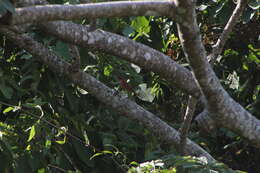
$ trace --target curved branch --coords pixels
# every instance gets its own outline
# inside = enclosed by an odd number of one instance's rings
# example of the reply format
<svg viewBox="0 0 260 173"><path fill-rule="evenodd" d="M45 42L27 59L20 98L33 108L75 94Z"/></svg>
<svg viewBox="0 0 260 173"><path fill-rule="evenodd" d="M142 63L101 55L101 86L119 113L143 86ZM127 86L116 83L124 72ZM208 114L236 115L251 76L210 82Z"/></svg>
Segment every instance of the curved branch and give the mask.
<svg viewBox="0 0 260 173"><path fill-rule="evenodd" d="M170 1L116 1L118 2L113 2L91 3L87 4L67 5L43 5L35 6L20 8L16 8L15 12L12 17L11 21L9 23L14 25L16 24L33 23L37 23L46 21L63 20L71 20L76 19L87 18L91 19L103 17L113 17L136 16L161 16L165 15L174 9L173 3Z"/></svg>
<svg viewBox="0 0 260 173"><path fill-rule="evenodd" d="M173 128L153 114L120 94L118 94L115 90L111 89L85 72L80 71L73 73L69 72L70 65L59 58L53 53L41 44L35 41L28 36L22 35L18 35L10 31L0 27L0 32L4 33L5 35L21 48L24 49L36 57L39 57L42 62L47 65L54 71L62 75L66 75L74 83L85 89L99 100L116 111L120 114L129 118L136 120L140 122L162 140L173 144L177 147L179 143L180 139L179 133ZM208 153L195 143L188 139L187 142L187 152L192 155L200 156L204 156L211 162L215 161L209 153Z"/></svg>
<svg viewBox="0 0 260 173"><path fill-rule="evenodd" d="M186 0L180 0L176 3L178 8L183 9L179 12L181 12L183 21L178 24L178 29L181 42L185 53L194 72L195 76L198 81L207 101L209 112L215 114L214 118L223 126L233 131L246 138L254 144L260 149L260 121L253 116L240 105L231 98L221 85L211 66L207 60L206 56L206 52L204 47L202 43L198 25L196 19L195 9L195 5L192 1Z"/></svg>
<svg viewBox="0 0 260 173"><path fill-rule="evenodd" d="M214 64L218 56L219 55L220 55L227 40L234 27L238 21L244 10L247 4L248 0L238 0L236 7L231 16L223 31L221 35L218 39L216 44L213 47L212 55L211 53L209 56L209 57L211 64Z"/></svg>
<svg viewBox="0 0 260 173"><path fill-rule="evenodd" d="M122 36L108 32L100 30L89 32L87 27L69 22L47 22L49 23L40 25L43 31L49 34L56 36L61 39L72 44L76 44L82 47L91 47L116 56L124 59L142 67L143 68L153 71L159 74L194 96L197 97L201 96L201 94L198 86L189 70L188 70L169 58L169 57L158 51L142 44L141 44Z"/></svg>
<svg viewBox="0 0 260 173"><path fill-rule="evenodd" d="M189 50L188 54L193 57L191 63L194 70L196 76L204 90L203 92L207 94L207 99L210 104L210 113L216 113L216 118L219 119L218 123L247 138L260 147L259 137L260 138L259 132L260 130L259 121L233 100L232 100L221 86L212 69L207 64L205 49L201 43L199 35L199 32L195 18L195 11L193 9L193 2L184 0L177 3L178 7L176 12L182 17L177 20L181 23L180 28L184 29L184 33L180 32L181 37L186 31L186 38L181 40L185 42L185 46ZM135 42L129 44L123 44L126 38L111 34L107 37L104 37L103 31L100 31L88 33L86 28L78 26L78 30L74 28L75 33L68 32L64 29L65 35L58 31L61 31L65 25L58 25L56 31L52 27L52 31L59 32L57 35L63 35L63 39L75 44L84 44L102 49L106 52L111 52L115 55L121 56L136 64L161 74L168 79L175 80L176 83L194 96L201 96L199 87L193 79L189 71L181 69L172 62L164 58L160 59L163 55L152 49L152 54L147 51L143 45L138 46L138 44L134 46L138 51L132 48L128 49L128 46L134 44ZM116 49L111 45L119 46L121 43L125 47L115 47L119 49ZM67 24L67 30L71 29ZM95 36L102 37L96 39ZM154 60L154 56L159 58ZM82 43L76 43L75 41L78 41ZM141 58L140 62L137 58ZM72 38L76 36L76 39ZM81 38L77 37L81 36Z"/></svg>

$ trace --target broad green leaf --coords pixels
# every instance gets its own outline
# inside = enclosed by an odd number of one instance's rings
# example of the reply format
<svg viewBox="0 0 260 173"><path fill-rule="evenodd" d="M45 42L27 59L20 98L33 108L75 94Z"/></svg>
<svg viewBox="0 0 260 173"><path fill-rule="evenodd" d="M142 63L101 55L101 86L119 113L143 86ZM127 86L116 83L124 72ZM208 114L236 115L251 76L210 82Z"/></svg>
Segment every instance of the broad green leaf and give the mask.
<svg viewBox="0 0 260 173"><path fill-rule="evenodd" d="M36 133L35 126L36 125L33 125L30 130L30 132L27 142L31 141L34 137Z"/></svg>
<svg viewBox="0 0 260 173"><path fill-rule="evenodd" d="M149 22L146 17L142 16L143 17L137 17L132 21L131 26L132 28L136 30L137 33L138 31L137 37L136 35L135 39L140 36L145 35L147 35L150 31L151 28Z"/></svg>
<svg viewBox="0 0 260 173"><path fill-rule="evenodd" d="M13 108L15 107L6 107L8 108L4 109L3 113L5 114L15 109Z"/></svg>

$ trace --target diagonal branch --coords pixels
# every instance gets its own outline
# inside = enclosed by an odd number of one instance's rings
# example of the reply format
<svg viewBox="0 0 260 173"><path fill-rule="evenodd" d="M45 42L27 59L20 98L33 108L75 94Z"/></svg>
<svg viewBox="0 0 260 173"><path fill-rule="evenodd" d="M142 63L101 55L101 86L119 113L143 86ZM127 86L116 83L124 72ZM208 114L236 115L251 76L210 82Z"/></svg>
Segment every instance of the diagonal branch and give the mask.
<svg viewBox="0 0 260 173"><path fill-rule="evenodd" d="M116 111L120 114L129 118L140 122L147 128L163 141L171 143L177 147L180 140L180 137L178 132L163 121L150 112L120 94L118 94L115 90L111 89L85 72L79 70L78 72L72 73L67 69L71 68L69 63L63 61L59 58L53 53L41 44L35 41L31 37L24 35L18 35L4 28L0 28L0 32L5 35L21 48L24 49L36 57L39 57L42 62L54 71L62 75L66 75L74 83L85 89L99 100ZM204 156L211 162L215 161L212 156L195 143L188 139L187 142L187 152L192 155L200 156Z"/></svg>
<svg viewBox="0 0 260 173"><path fill-rule="evenodd" d="M211 53L209 56L209 57L211 64L214 64L218 56L219 55L220 55L227 40L235 25L238 23L239 19L243 12L247 4L248 0L238 0L236 7L232 14L223 31L221 35L218 39L216 44L213 47L212 55Z"/></svg>
<svg viewBox="0 0 260 173"><path fill-rule="evenodd" d="M190 128L191 123L196 106L197 102L197 99L191 96L189 96L188 104L187 107L184 118L183 124L181 128L180 129L180 145L179 143L180 152L182 155L186 155L186 144L187 140L188 132Z"/></svg>
<svg viewBox="0 0 260 173"><path fill-rule="evenodd" d="M114 17L137 16L162 16L167 14L174 9L173 3L170 1L116 1L118 2L113 2L91 3L87 4L67 5L43 5L35 6L20 8L16 8L15 12L12 17L11 21L9 23L14 25L18 24L31 23L37 23L46 21L63 20L70 20L86 18L92 19L96 18L105 17Z"/></svg>
<svg viewBox="0 0 260 173"><path fill-rule="evenodd" d="M64 41L83 47L89 47L100 50L107 53L111 54L124 59L142 67L148 70L151 70L159 74L194 96L198 98L201 94L198 86L189 70L188 70L169 58L169 57L158 51L142 44L141 44L122 36L108 32L100 30L89 32L87 27L82 25L76 24L69 22L47 22L49 23L40 25L42 30L47 33L55 36Z"/></svg>
<svg viewBox="0 0 260 173"><path fill-rule="evenodd" d="M247 138L260 147L260 137L259 133L260 129L258 120L233 100L232 100L221 86L218 80L206 59L206 54L199 35L199 31L195 17L194 5L192 1L187 1L183 0L179 2L177 1L178 9L177 7L178 16L183 16L177 20L181 24L180 27L184 32L180 31L180 36L185 35L186 39L182 39L182 43L187 51L185 52L192 57L191 64L195 72L196 77L200 84L203 88L203 92L207 94L207 99L209 102L210 107L209 113L215 113L219 124L230 129ZM197 84L194 80L190 72L184 68L180 68L177 64L159 52L141 44L132 41L126 38L99 30L99 31L89 33L85 27L79 25L76 27L71 24L63 22L63 24L55 22L57 29L49 23L45 30L49 30L51 34L55 35L66 41L83 46L91 46L126 59L149 70L149 69L160 74L171 81L173 80L179 87L183 88L194 96L197 97L202 96L199 88ZM66 27L65 31L63 27ZM70 32L71 29L74 32Z"/></svg>
<svg viewBox="0 0 260 173"><path fill-rule="evenodd" d="M260 148L260 121L253 116L240 105L231 98L221 85L211 66L207 60L206 53L205 49L202 43L198 25L196 19L195 7L195 3L191 1L187 0L178 0L176 3L178 8L183 9L178 13L182 13L182 20L178 25L178 30L181 42L185 53L194 72L196 78L207 101L207 105L210 113L214 114L214 118L223 126L237 133L251 141L255 145Z"/></svg>
<svg viewBox="0 0 260 173"><path fill-rule="evenodd" d="M142 44L133 41L121 36L100 30L97 30L93 32L88 32L88 29L84 26L66 22L50 22L46 25L41 25L44 31L52 35L54 35L65 41L84 47L92 47L123 58L144 68L160 74L171 82L173 82L196 97L201 96L200 90L195 80L190 72L173 61L163 54ZM237 103L231 99L222 87L210 66L206 58L206 54L204 48L199 39L195 39L200 31L198 29L196 33L191 32L192 30L188 30L189 32L185 31L187 36L185 46L186 47L188 42L188 54L192 56L192 66L195 65L197 76L195 77L201 81L205 92L210 100L213 110L211 111L217 113L214 109L216 109L215 102L217 102L221 111L218 116L220 120L219 123L233 131L251 140L260 147L260 138L258 125L259 121ZM207 79L211 79L213 76L215 83L211 83L211 80L204 80ZM200 57L204 57L205 61L200 59ZM221 90L216 89L217 85ZM231 101L226 105L226 101ZM229 124L225 122L229 120ZM241 123L245 126L240 126ZM254 139L252 140L252 133Z"/></svg>

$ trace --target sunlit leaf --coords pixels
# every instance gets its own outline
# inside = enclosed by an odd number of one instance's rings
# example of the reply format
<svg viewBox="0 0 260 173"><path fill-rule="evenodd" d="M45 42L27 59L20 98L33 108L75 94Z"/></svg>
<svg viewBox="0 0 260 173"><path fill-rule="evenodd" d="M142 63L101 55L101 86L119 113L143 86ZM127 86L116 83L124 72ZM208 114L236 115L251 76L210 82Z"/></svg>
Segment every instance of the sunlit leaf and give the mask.
<svg viewBox="0 0 260 173"><path fill-rule="evenodd" d="M96 157L103 155L105 154L103 153L98 153L94 154L94 155L90 157L90 161L91 160Z"/></svg>
<svg viewBox="0 0 260 173"><path fill-rule="evenodd" d="M33 125L30 130L30 132L27 142L31 141L34 137L36 133L35 126L36 125Z"/></svg>
<svg viewBox="0 0 260 173"><path fill-rule="evenodd" d="M150 26L149 21L146 17L142 16L143 17L137 17L132 21L131 26L136 32L138 32L137 36L135 36L134 40L138 38L139 36L146 35L150 32L151 27Z"/></svg>
<svg viewBox="0 0 260 173"><path fill-rule="evenodd" d="M13 108L15 107L6 107L8 108L4 109L3 113L5 114L15 109Z"/></svg>
<svg viewBox="0 0 260 173"><path fill-rule="evenodd" d="M45 168L40 168L42 169L38 169L37 173L45 173Z"/></svg>
<svg viewBox="0 0 260 173"><path fill-rule="evenodd" d="M66 136L62 139L64 140L56 140L55 142L62 145L66 143Z"/></svg>
<svg viewBox="0 0 260 173"><path fill-rule="evenodd" d="M113 68L111 65L107 65L109 66L105 66L104 71L104 75L106 76L110 76L111 72L112 74Z"/></svg>
<svg viewBox="0 0 260 173"><path fill-rule="evenodd" d="M45 147L47 147L47 148L51 146L51 140L46 140L45 143Z"/></svg>

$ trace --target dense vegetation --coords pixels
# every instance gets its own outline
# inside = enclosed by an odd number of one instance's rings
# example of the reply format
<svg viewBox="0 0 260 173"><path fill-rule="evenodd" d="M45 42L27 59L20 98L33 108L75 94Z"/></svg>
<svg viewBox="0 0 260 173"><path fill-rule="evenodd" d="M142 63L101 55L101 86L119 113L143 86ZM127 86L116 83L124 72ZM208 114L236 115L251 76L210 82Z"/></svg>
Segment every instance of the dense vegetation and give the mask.
<svg viewBox="0 0 260 173"><path fill-rule="evenodd" d="M182 156L176 146L166 141L162 140L142 123L125 116L121 111L103 103L97 96L79 85L68 76L58 73L49 64L39 60L40 58L26 48L11 35L26 35L40 43L66 62L73 63L72 55L69 44L65 40L48 31L49 24L19 25L26 28L25 34L17 32L16 28L6 25L10 15L15 14L14 7L9 0L0 0L1 23L0 28L0 112L0 173L22 173L35 172L39 173L58 172L78 173L89 172L97 173L108 172L208 172L215 170L217 172L232 172L239 170L251 173L256 173L260 171L260 153L259 148L246 139L240 134L220 126L213 131L208 132L195 121L196 117L203 111L204 107L202 103L197 104L188 137L199 145L221 163L206 163L204 157ZM143 68L101 47L88 45L82 46L77 45L81 58L80 69L89 74L116 91L115 96L119 95L135 102L176 129L181 129L190 94L168 79L153 71L152 67ZM260 30L259 19L259 1L251 0L246 7L243 14L226 42L221 55L216 58L213 68L222 85L232 98L258 119L260 119L260 63L259 34ZM163 53L182 66L191 70L183 49L174 18L157 16L139 16L135 17L122 17L90 19L86 17L74 20L75 23L85 25L96 25L94 30L102 30L111 32L149 46ZM212 52L212 47L220 36L236 5L233 1L223 0L214 1L210 0L199 0L196 6L197 18L203 44L208 52ZM51 4L79 4L77 0L51 0ZM31 45L27 42L25 47Z"/></svg>

